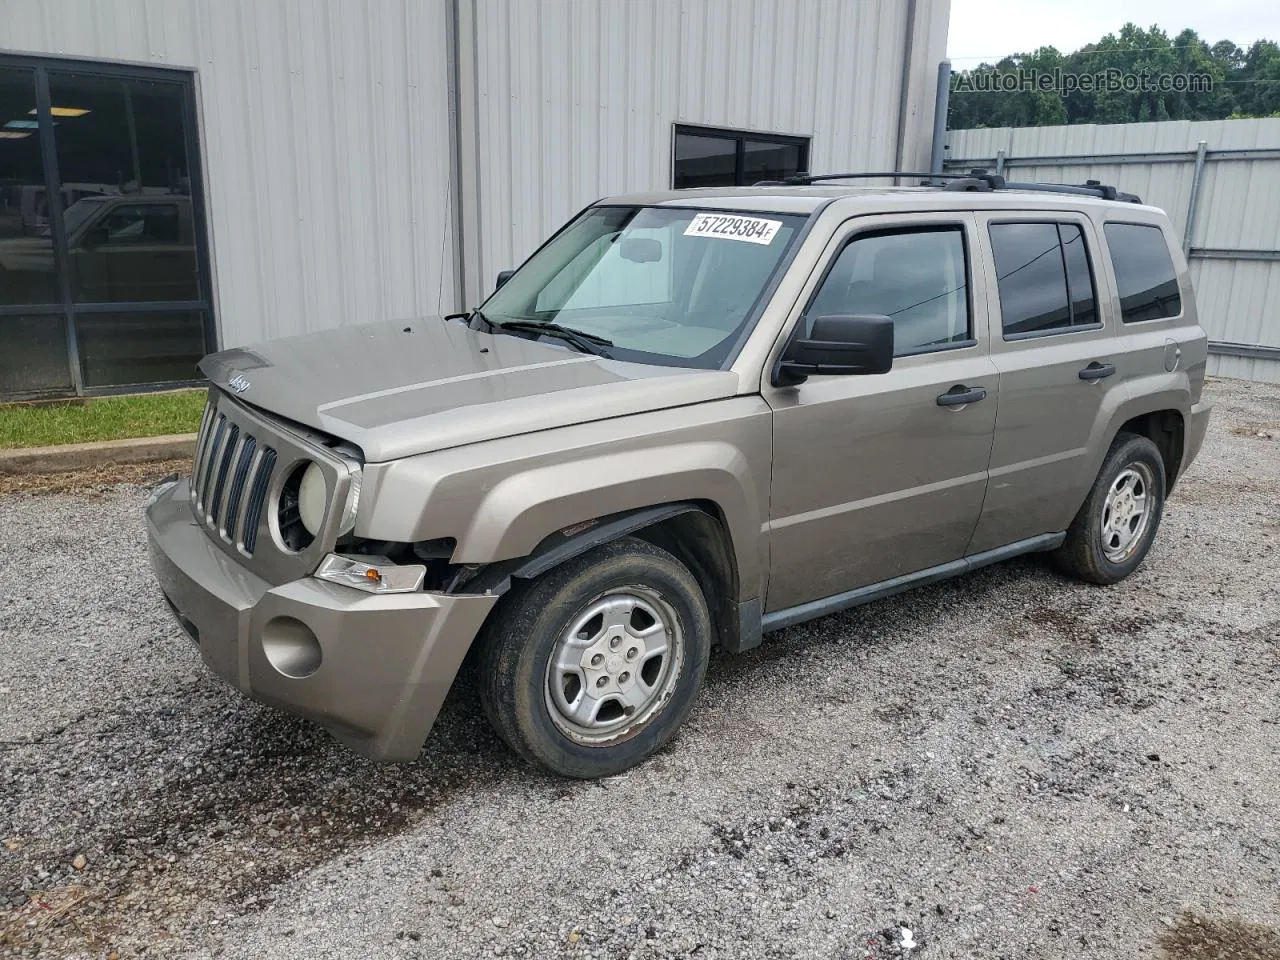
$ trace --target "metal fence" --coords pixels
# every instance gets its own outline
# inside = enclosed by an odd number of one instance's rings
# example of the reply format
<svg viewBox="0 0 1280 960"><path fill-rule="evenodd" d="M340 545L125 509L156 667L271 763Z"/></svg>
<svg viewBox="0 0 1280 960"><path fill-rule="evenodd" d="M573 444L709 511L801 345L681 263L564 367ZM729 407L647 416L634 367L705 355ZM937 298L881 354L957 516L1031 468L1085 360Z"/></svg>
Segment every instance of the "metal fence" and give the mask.
<svg viewBox="0 0 1280 960"><path fill-rule="evenodd" d="M1014 167L1017 179L1079 183L1091 178L1114 184L1165 210L1182 237L1197 294L1201 320L1211 339L1210 374L1280 383L1280 119L1242 120L959 130L948 132L947 169L984 167L1001 173Z"/></svg>

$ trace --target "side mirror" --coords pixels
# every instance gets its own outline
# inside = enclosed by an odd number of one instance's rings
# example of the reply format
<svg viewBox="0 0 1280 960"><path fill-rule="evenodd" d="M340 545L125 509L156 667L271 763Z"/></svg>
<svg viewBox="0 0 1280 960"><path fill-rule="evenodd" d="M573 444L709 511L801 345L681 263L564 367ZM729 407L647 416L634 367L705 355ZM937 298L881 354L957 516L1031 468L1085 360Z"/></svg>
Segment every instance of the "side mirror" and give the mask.
<svg viewBox="0 0 1280 960"><path fill-rule="evenodd" d="M809 336L792 340L783 353L774 377L774 386L786 386L801 383L810 375L861 375L886 373L891 369L894 351L894 323L889 317L881 315L827 315L816 318Z"/></svg>
<svg viewBox="0 0 1280 960"><path fill-rule="evenodd" d="M503 286L511 277L515 272L515 270L506 270L498 272L495 290Z"/></svg>

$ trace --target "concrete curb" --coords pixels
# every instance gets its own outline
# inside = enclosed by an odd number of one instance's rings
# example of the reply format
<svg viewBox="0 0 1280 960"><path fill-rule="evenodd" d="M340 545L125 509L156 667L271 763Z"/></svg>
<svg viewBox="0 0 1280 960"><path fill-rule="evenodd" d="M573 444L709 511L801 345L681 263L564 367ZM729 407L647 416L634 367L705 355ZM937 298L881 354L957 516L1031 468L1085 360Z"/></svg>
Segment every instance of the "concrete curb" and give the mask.
<svg viewBox="0 0 1280 960"><path fill-rule="evenodd" d="M66 472L113 464L135 463L173 459L192 459L197 434L186 434L31 448L0 449L0 474L42 474Z"/></svg>

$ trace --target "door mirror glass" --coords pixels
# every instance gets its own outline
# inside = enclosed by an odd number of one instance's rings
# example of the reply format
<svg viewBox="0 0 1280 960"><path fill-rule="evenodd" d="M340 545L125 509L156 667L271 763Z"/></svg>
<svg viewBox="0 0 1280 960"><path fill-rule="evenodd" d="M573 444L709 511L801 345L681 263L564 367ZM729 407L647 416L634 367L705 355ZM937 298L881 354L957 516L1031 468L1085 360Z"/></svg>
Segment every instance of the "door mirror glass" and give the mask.
<svg viewBox="0 0 1280 960"><path fill-rule="evenodd" d="M826 315L815 318L808 334L793 340L784 351L775 380L775 385L782 386L803 382L809 375L860 375L885 373L891 370L894 352L894 323L889 317L882 315Z"/></svg>
<svg viewBox="0 0 1280 960"><path fill-rule="evenodd" d="M506 270L498 272L495 289L501 288L514 274L515 270Z"/></svg>

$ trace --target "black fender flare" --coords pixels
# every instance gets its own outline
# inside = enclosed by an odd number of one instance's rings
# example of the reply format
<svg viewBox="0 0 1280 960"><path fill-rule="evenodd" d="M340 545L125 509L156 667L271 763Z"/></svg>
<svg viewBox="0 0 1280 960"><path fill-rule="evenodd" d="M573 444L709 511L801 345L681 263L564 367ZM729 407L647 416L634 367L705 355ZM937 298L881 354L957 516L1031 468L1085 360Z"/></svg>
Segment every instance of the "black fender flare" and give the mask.
<svg viewBox="0 0 1280 960"><path fill-rule="evenodd" d="M682 514L693 512L705 512L698 504L690 502L676 502L627 511L573 525L549 535L527 556L486 566L473 577L450 592L478 593L501 596L510 589L514 579L533 579L553 568L596 547Z"/></svg>

